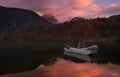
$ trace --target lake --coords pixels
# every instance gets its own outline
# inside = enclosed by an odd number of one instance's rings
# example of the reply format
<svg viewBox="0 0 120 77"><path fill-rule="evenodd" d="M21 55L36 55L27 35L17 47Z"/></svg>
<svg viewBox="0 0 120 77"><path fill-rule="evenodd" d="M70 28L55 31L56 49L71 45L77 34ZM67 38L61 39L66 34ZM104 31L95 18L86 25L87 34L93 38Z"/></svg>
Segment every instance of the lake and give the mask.
<svg viewBox="0 0 120 77"><path fill-rule="evenodd" d="M1 77L120 77L120 65L115 65L110 63L106 64L89 63L76 63L70 60L66 60L62 58L58 58L56 62L47 66L43 65L41 65L35 69L34 70L25 72L12 74L8 74L0 76Z"/></svg>
<svg viewBox="0 0 120 77"><path fill-rule="evenodd" d="M77 55L77 58L76 58L69 56L64 55L63 52L64 43L56 42L50 42L32 43L34 42L16 44L12 42L12 43L7 44L5 43L1 45L0 52L0 73L1 73L0 77L120 77L120 55L120 49L112 44L103 45L99 44L99 48L97 56L93 56Z"/></svg>

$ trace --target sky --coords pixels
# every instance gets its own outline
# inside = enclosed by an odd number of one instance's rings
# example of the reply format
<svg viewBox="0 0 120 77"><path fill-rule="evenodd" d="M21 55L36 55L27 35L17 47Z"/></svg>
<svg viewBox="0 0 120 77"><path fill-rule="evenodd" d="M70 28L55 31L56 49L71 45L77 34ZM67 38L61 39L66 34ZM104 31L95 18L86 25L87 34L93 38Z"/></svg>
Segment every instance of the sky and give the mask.
<svg viewBox="0 0 120 77"><path fill-rule="evenodd" d="M62 22L70 19L74 17L82 17L86 18L101 17L106 17L117 14L120 14L120 0L0 0L0 5L2 6L11 7L22 8L32 10L39 14L40 15L46 14L55 16L55 18Z"/></svg>

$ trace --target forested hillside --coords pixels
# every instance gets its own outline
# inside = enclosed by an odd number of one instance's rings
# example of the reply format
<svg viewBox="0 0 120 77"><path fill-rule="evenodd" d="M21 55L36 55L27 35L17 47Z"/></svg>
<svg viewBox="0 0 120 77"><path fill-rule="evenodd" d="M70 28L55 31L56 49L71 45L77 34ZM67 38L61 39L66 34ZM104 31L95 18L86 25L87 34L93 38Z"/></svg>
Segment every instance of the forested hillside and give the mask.
<svg viewBox="0 0 120 77"><path fill-rule="evenodd" d="M55 41L59 40L63 41L68 40L74 40L91 39L96 40L108 38L113 40L114 39L118 38L120 31L120 20L119 15L114 17L114 16L107 18L101 18L89 19L85 19L67 22L65 22L61 24L57 24L51 25L52 24L48 25L50 24L47 25L29 28L24 28L17 30L13 32L7 33L3 33L0 35L0 39L3 40L18 40L16 41L23 40L38 40L36 41L45 40L57 40Z"/></svg>

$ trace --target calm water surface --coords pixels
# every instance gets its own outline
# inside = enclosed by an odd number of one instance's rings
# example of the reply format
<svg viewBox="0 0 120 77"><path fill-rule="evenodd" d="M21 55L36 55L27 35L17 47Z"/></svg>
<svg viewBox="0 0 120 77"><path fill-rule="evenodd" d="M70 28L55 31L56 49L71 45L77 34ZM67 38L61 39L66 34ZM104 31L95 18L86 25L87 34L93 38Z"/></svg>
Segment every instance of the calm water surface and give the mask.
<svg viewBox="0 0 120 77"><path fill-rule="evenodd" d="M98 57L93 57L82 55L77 55L69 54L69 55L77 57L75 58L78 58L73 60L82 59L86 60L85 62L79 63L74 62L70 59L62 58L58 58L55 62L48 65L40 65L39 64L44 62L41 61L45 61L54 57L56 58L59 54L61 57L61 53L63 56L63 53L62 48L63 44L55 43L44 43L46 44L37 43L33 44L29 43L30 45L30 46L27 44L23 44L20 46L14 45L10 47L11 50L14 50L11 52L9 52L9 49L7 51L6 48L7 46L6 45L1 47L1 51L2 49L5 50L0 53L4 53L0 55L4 57L3 58L6 58L6 55L8 58L4 60L7 62L10 60L11 66L9 63L4 63L3 62L3 66L0 67L2 68L4 65L4 67L3 69L0 69L3 71L5 70L3 70L5 68L7 69L8 69L8 65L10 70L15 70L15 68L16 68L20 69L22 66L23 64L23 68L27 67L29 68L34 65L37 64L39 65L38 67L30 71L23 72L19 73L11 73L5 72L8 73L0 76L1 77L120 77L120 52L115 48L108 47L104 48L104 46L99 49L100 51L97 56ZM25 46L21 47L22 45L26 45ZM20 50L18 52L18 49L22 49ZM2 57L1 59L1 63L2 63ZM22 53L21 50L24 50ZM19 61L19 64L15 64L18 63ZM13 58L16 57L16 59ZM12 60L13 63L11 63ZM31 64L30 66L28 65ZM9 46L7 47L9 48ZM9 57L8 56L9 53ZM28 51L30 52L27 52ZM40 60L40 63L39 62Z"/></svg>
<svg viewBox="0 0 120 77"><path fill-rule="evenodd" d="M83 63L76 63L69 60L65 60L65 59L60 58L53 64L51 64L47 66L43 65L41 65L35 69L31 71L19 73L8 74L0 76L1 77L120 77L120 65L115 65L110 63L106 64L99 64L101 65L94 63L87 63L89 62Z"/></svg>

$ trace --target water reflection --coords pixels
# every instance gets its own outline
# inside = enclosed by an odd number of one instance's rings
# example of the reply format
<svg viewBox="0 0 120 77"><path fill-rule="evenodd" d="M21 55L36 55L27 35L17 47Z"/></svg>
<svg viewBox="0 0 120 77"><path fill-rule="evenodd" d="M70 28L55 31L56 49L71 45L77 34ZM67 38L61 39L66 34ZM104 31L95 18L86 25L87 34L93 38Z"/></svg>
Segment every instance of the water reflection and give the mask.
<svg viewBox="0 0 120 77"><path fill-rule="evenodd" d="M120 65L114 65L109 63L105 65L102 64L100 65L93 63L94 64L82 63L75 63L71 61L69 61L62 59L58 59L58 61L57 61L53 64L48 66L40 65L39 67L32 71L20 73L12 74L8 74L1 76L0 77L120 77Z"/></svg>
<svg viewBox="0 0 120 77"><path fill-rule="evenodd" d="M90 56L79 54L72 53L66 52L64 52L64 55L74 57L78 59L81 59L86 61L91 62L92 58Z"/></svg>

